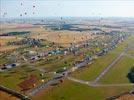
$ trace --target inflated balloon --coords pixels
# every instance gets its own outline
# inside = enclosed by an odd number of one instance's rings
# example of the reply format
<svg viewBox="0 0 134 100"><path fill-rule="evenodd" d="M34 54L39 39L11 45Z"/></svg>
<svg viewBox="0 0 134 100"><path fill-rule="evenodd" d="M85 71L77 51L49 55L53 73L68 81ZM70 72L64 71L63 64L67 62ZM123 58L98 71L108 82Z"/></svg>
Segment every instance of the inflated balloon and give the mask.
<svg viewBox="0 0 134 100"><path fill-rule="evenodd" d="M27 15L26 11L24 14Z"/></svg>

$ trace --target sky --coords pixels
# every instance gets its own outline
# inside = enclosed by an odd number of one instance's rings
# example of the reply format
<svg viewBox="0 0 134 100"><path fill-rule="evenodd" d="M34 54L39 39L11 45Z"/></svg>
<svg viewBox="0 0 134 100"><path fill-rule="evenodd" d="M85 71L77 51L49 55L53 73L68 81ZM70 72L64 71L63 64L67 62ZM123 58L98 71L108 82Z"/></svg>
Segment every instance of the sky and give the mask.
<svg viewBox="0 0 134 100"><path fill-rule="evenodd" d="M74 17L94 17L98 16L107 17L134 17L134 0L0 0L0 14L1 18L6 17L4 18L15 17L59 17L64 16L69 17L67 16ZM34 6L36 7L33 7Z"/></svg>

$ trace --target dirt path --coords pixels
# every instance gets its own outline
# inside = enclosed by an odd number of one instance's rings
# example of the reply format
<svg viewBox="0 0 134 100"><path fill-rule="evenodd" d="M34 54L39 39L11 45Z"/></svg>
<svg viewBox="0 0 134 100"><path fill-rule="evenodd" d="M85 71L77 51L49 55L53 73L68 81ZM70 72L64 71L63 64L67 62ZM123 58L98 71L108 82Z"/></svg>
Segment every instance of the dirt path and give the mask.
<svg viewBox="0 0 134 100"><path fill-rule="evenodd" d="M70 80L78 83L87 85L93 87L116 87L129 86L134 86L134 84L130 83L126 83L114 84L100 84L96 83L96 84L90 81L86 81L78 79L72 77L68 77L66 78Z"/></svg>

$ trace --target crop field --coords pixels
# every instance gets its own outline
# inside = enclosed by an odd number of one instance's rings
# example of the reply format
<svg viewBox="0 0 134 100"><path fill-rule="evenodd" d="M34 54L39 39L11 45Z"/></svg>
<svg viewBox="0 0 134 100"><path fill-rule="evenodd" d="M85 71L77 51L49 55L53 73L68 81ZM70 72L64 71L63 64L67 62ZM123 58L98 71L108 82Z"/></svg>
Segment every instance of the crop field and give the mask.
<svg viewBox="0 0 134 100"><path fill-rule="evenodd" d="M1 29L0 34L1 34L14 31L20 32L21 31L33 31L31 32L35 31L33 32L37 31L40 31L41 30L40 27L36 27L30 24L21 24L13 23L15 24L11 23L13 24L1 24L0 31Z"/></svg>

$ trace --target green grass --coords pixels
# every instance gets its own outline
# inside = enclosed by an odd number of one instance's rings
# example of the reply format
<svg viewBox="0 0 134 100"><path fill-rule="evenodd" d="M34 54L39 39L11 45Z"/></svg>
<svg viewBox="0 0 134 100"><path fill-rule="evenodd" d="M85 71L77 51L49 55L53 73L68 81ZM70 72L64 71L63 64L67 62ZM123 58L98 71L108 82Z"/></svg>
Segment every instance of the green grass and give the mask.
<svg viewBox="0 0 134 100"><path fill-rule="evenodd" d="M104 100L106 98L119 94L130 90L128 89L131 89L131 87L102 87L104 88L100 87L94 88L96 87L90 87L86 85L84 85L77 83L67 80L66 79L63 83L58 86L56 86L50 89L48 92L42 91L42 93L34 96L32 99L33 100L44 100L44 97L47 100Z"/></svg>
<svg viewBox="0 0 134 100"><path fill-rule="evenodd" d="M102 79L100 79L100 82L103 83L128 83L129 82L126 76L127 76L128 73L130 69L133 65L134 63L134 59L130 58L126 56L124 56L120 61L111 68L107 74L102 77Z"/></svg>

